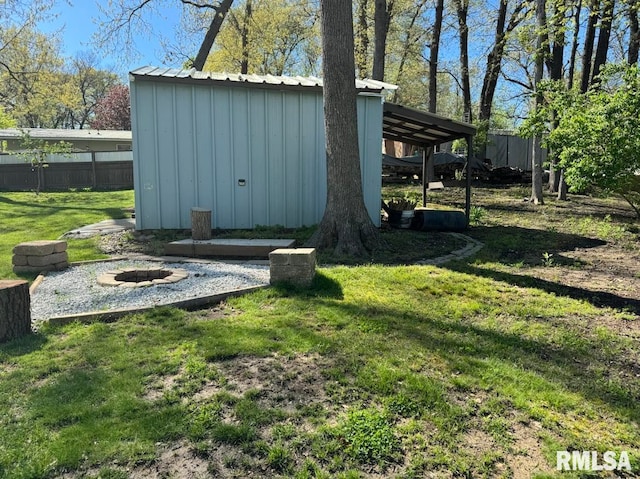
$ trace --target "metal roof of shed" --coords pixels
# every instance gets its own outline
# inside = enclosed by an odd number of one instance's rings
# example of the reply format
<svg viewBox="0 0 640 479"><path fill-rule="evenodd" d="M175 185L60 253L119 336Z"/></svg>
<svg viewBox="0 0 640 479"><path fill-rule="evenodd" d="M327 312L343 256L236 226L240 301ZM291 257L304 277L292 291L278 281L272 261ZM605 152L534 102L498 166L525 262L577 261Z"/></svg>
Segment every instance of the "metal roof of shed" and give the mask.
<svg viewBox="0 0 640 479"><path fill-rule="evenodd" d="M300 76L284 76L224 73L199 71L193 68L187 69L162 68L146 66L131 71L129 76L133 79L164 81L176 81L204 83L209 82L221 83L230 86L239 86L263 88L311 89L322 90L323 80L313 76L306 77ZM356 79L356 88L361 92L369 92L380 93L386 90L397 90L397 85L369 79Z"/></svg>
<svg viewBox="0 0 640 479"><path fill-rule="evenodd" d="M474 135L476 131L475 127L469 124L453 120L434 114L392 103L385 102L383 109L383 138L423 147L435 145Z"/></svg>
<svg viewBox="0 0 640 479"><path fill-rule="evenodd" d="M115 141L132 142L132 132L128 130L63 129L27 128L11 128L9 129L0 129L0 140L7 140L22 139L23 133L27 133L31 138L52 141L72 141L77 140L108 141Z"/></svg>

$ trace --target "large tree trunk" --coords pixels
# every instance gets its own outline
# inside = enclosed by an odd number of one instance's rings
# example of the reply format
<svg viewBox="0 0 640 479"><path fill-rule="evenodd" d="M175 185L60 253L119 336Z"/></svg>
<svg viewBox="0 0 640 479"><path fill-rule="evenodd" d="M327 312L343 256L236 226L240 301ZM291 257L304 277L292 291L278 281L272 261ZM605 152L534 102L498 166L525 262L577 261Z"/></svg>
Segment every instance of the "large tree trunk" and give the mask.
<svg viewBox="0 0 640 479"><path fill-rule="evenodd" d="M199 71L203 69L210 51L212 47L216 37L219 32L223 22L232 4L233 0L222 0L219 5L215 10L214 17L211 22L193 64L194 68Z"/></svg>
<svg viewBox="0 0 640 479"><path fill-rule="evenodd" d="M0 343L21 337L31 332L31 324L30 301L29 285L27 281L19 280L5 280L0 282Z"/></svg>
<svg viewBox="0 0 640 479"><path fill-rule="evenodd" d="M640 6L638 0L629 0L629 3L627 13L628 16L630 29L629 34L629 44L627 60L630 65L634 65L638 63L640 47L640 29L638 15L638 9Z"/></svg>
<svg viewBox="0 0 640 479"><path fill-rule="evenodd" d="M436 113L437 109L437 77L438 63L440 39L442 28L444 5L444 0L437 0L436 2L435 17L432 38L430 48L429 75L429 112Z"/></svg>
<svg viewBox="0 0 640 479"><path fill-rule="evenodd" d="M327 167L327 202L324 214L317 231L309 241L310 245L320 249L334 248L335 255L344 255L365 257L368 249L373 249L378 239L378 232L372 222L366 209L363 196L358 141L355 77L353 29L351 3L343 0L320 0L322 38L324 87L323 88Z"/></svg>
<svg viewBox="0 0 640 479"><path fill-rule="evenodd" d="M585 38L584 48L582 62L582 66L580 90L583 93L587 91L590 85L593 50L595 39L595 34L598 17L600 3L599 0L591 0L589 7L589 16Z"/></svg>
<svg viewBox="0 0 640 479"><path fill-rule="evenodd" d="M615 5L615 0L604 0L602 15L600 25L597 45L593 65L591 84L593 84L599 74L602 67L606 62L609 46L613 16Z"/></svg>
<svg viewBox="0 0 640 479"><path fill-rule="evenodd" d="M535 67L534 77L535 99L535 103L534 108L537 110L541 107L543 99L538 90L539 85L542 80L544 67L544 57L545 47L544 42L546 25L545 4L545 0L536 0L536 25L537 31ZM542 172L541 141L540 135L533 138L532 157L532 192L531 201L536 205L544 203L543 196Z"/></svg>
<svg viewBox="0 0 640 479"><path fill-rule="evenodd" d="M469 64L468 47L468 26L467 21L469 4L467 0L454 0L457 15L459 30L460 58L461 79L462 87L464 110L464 121L472 124L471 97Z"/></svg>
<svg viewBox="0 0 640 479"><path fill-rule="evenodd" d="M573 7L575 8L574 15L574 28L570 58L567 85L569 89L573 88L575 69L576 60L579 41L580 23L580 16L582 8L582 0L578 0L577 4Z"/></svg>
<svg viewBox="0 0 640 479"><path fill-rule="evenodd" d="M501 70L501 66L507 39L507 35L513 31L522 20L521 13L526 3L521 2L515 7L507 26L506 23L506 17L508 4L508 0L501 0L498 12L496 24L494 45L487 57L487 64L481 92L478 118L481 123L486 123L487 130L491 118L493 101ZM480 156L484 159L486 152L486 143L480 146L482 151Z"/></svg>
<svg viewBox="0 0 640 479"><path fill-rule="evenodd" d="M548 60L549 74L551 80L558 81L562 80L563 76L565 37L566 22L564 6L559 5L556 1L553 3L553 17L551 23L551 35L553 39L553 43L551 47L551 53ZM549 188L550 192L555 193L564 188L559 185L564 177L558 169L556 165L557 161L557 151L549 150L548 158L550 163ZM558 127L558 115L556 111L552 111L551 128L554 129Z"/></svg>
<svg viewBox="0 0 640 479"><path fill-rule="evenodd" d="M364 78L368 77L368 70L367 63L369 43L368 23L367 14L368 0L359 0L357 4L357 20L355 40L355 64L360 78Z"/></svg>
<svg viewBox="0 0 640 479"><path fill-rule="evenodd" d="M247 74L249 69L249 25L251 21L252 11L252 0L246 0L245 7L245 12L244 21L242 26L241 37L242 56L241 65L241 74Z"/></svg>
<svg viewBox="0 0 640 479"><path fill-rule="evenodd" d="M401 55L398 68L397 70L395 83L398 84L404 71L404 67L409 54L413 46L419 41L420 35L412 36L413 28L425 5L428 0L420 0L416 6L412 18L406 31L406 34L403 46L401 50ZM399 102L399 89L394 91L392 102Z"/></svg>
<svg viewBox="0 0 640 479"><path fill-rule="evenodd" d="M390 1L388 5L386 0L375 0L374 27L374 50L372 76L374 80L384 81L386 45L391 15L391 10L393 7L393 0Z"/></svg>

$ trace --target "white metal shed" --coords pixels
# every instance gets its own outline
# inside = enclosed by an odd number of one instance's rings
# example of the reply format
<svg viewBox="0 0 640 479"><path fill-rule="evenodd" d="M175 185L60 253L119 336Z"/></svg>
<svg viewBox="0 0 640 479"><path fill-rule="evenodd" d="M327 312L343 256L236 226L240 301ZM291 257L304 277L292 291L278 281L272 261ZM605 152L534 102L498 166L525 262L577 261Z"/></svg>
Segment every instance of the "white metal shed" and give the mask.
<svg viewBox="0 0 640 479"><path fill-rule="evenodd" d="M280 225L291 227L316 224L321 220L326 201L326 164L322 98L322 81L314 77L286 77L222 74L184 70L143 67L130 73L136 219L136 229L191 229L190 211L192 207L210 208L213 212L212 226L220 228L252 228L258 225ZM375 225L380 224L383 91L396 86L370 80L357 80L358 129L365 203Z"/></svg>

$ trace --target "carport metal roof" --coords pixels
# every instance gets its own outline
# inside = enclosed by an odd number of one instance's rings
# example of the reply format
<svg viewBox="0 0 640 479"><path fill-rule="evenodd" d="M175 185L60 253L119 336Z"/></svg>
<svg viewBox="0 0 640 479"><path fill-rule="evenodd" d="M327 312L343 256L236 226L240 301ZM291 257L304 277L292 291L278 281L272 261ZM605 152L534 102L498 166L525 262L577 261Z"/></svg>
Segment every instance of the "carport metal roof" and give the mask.
<svg viewBox="0 0 640 479"><path fill-rule="evenodd" d="M469 124L456 121L434 114L392 103L385 102L383 112L383 138L422 147L428 147L475 135L477 129Z"/></svg>
<svg viewBox="0 0 640 479"><path fill-rule="evenodd" d="M465 211L468 221L470 213L471 187L470 161L473 148L472 140L477 128L469 124L453 120L434 114L392 103L385 102L383 108L383 138L413 145L423 148L423 171L422 178L423 206L426 206L427 176L427 163L430 156L432 161L433 147L440 144L463 138L467 140L468 149L466 167L467 173Z"/></svg>

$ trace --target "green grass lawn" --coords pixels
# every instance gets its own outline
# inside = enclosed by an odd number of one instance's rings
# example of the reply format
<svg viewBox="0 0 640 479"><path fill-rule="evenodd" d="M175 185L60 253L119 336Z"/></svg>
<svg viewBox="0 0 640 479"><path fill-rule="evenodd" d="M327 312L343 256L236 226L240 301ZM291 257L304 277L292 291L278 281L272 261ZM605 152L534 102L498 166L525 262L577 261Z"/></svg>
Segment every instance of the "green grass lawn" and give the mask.
<svg viewBox="0 0 640 479"><path fill-rule="evenodd" d="M351 478L382 477L600 477L586 473L557 473L555 469L556 450L629 451L634 471L627 478L640 474L640 382L638 321L635 312L606 306L536 280L517 281L516 275L540 266L542 252L556 254L572 244L613 243L632 251L636 238L630 218L583 216L551 201L536 211L517 203L520 190L476 192L487 214L468 232L487 244L475 258L439 267L372 264L322 267L311 289L271 288L231 300L218 307L192 312L166 308L124 318L118 322L48 326L29 337L0 346L0 478L72 477L105 478L147 477L157 470L164 477L232 477ZM454 190L438 199L455 207L460 200ZM103 200L116 210L128 205L127 198ZM606 210L609 200L593 200ZM540 228L540 219L553 218Z"/></svg>
<svg viewBox="0 0 640 479"><path fill-rule="evenodd" d="M12 271L11 259L13 247L22 242L35 240L56 239L66 232L81 226L108 219L125 218L122 208L133 207L133 191L97 192L77 192L51 193L12 193L0 192L0 278L16 278ZM94 238L87 240L68 240L69 261L78 261L100 257L96 250ZM26 274L24 278L31 278Z"/></svg>

